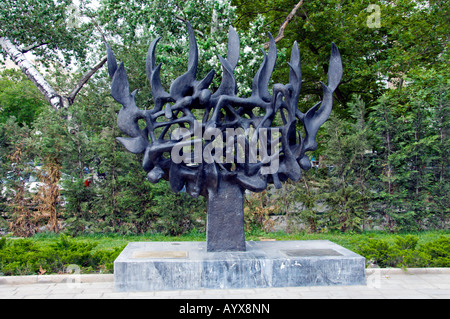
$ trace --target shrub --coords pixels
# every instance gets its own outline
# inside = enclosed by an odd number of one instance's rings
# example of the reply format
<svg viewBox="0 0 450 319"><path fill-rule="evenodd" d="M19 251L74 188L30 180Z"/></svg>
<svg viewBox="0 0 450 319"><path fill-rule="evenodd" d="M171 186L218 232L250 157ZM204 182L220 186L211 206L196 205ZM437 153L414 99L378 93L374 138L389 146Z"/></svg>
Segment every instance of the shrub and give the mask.
<svg viewBox="0 0 450 319"><path fill-rule="evenodd" d="M391 246L387 241L380 239L369 239L358 247L359 252L366 258L369 264L372 263L380 267L450 267L450 238L442 236L435 240L417 247L418 240L417 236L408 235L404 237L397 236Z"/></svg>
<svg viewBox="0 0 450 319"><path fill-rule="evenodd" d="M391 266L390 263L390 249L389 245L386 241L382 240L374 239L370 239L365 243L360 245L358 248L361 254L366 258L366 262L375 264L381 267L387 267Z"/></svg>
<svg viewBox="0 0 450 319"><path fill-rule="evenodd" d="M73 240L65 236L60 236L56 243L45 246L28 239L6 240L5 238L0 241L0 275L24 275L58 273L64 273L66 268L70 265L76 265L80 267L82 272L111 272L113 268L113 263L124 247L116 248L112 250L93 250L97 245L94 243L84 243Z"/></svg>
<svg viewBox="0 0 450 319"><path fill-rule="evenodd" d="M166 236L179 236L188 233L193 230L196 229L204 231L205 229L204 223L206 219L206 201L204 197L195 198L190 196L185 192L175 193L170 189L170 185L165 182L161 182L153 186L154 194L155 195L152 210L155 220L153 227L156 232Z"/></svg>
<svg viewBox="0 0 450 319"><path fill-rule="evenodd" d="M275 203L275 200L269 198L267 191L264 191L260 193L252 193L245 198L244 209L244 213L245 227L247 231L253 231L262 230L266 232L273 231L274 221L271 220L269 216L272 212L273 213L279 209L278 204Z"/></svg>
<svg viewBox="0 0 450 319"><path fill-rule="evenodd" d="M426 256L427 254L428 263L430 267L450 267L450 238L442 236L434 241L424 244L420 249Z"/></svg>

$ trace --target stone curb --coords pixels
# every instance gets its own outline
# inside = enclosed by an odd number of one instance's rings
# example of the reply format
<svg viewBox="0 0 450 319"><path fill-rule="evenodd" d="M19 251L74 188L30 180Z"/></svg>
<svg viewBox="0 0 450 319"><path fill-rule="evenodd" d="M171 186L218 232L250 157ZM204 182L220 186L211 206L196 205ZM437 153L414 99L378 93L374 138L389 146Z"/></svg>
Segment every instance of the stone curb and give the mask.
<svg viewBox="0 0 450 319"><path fill-rule="evenodd" d="M114 282L114 274L65 274L61 275L55 274L57 275L41 275L19 276L4 276L0 277L0 285L9 285L32 284L37 284L41 283L45 284L54 283L62 283L66 282L79 283L109 282Z"/></svg>
<svg viewBox="0 0 450 319"><path fill-rule="evenodd" d="M442 274L450 274L450 268L408 268L404 269L400 268L367 268L366 270L366 274L369 274L374 272L378 272L382 275L410 275L431 274L435 275Z"/></svg>
<svg viewBox="0 0 450 319"><path fill-rule="evenodd" d="M64 282L82 283L114 282L114 274L82 274L78 275L70 274L64 274L62 275L41 275L19 276L0 276L0 285L40 284L39 283L45 284L54 283L66 283ZM405 270L398 268L366 268L366 274L369 275L378 272L382 275L412 275L431 274L435 275L442 274L450 274L450 268L409 268Z"/></svg>

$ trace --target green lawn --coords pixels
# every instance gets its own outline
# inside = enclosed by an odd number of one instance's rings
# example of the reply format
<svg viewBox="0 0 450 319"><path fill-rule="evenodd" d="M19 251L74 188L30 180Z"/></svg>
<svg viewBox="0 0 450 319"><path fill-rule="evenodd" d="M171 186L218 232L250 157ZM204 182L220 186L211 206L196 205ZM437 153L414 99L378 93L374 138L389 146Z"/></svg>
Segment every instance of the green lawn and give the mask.
<svg viewBox="0 0 450 319"><path fill-rule="evenodd" d="M417 236L419 240L418 244L424 244L435 240L441 236L450 237L450 230L445 231L432 231L416 232L394 233L389 233L381 231L374 231L359 233L327 233L319 234L297 233L273 232L269 233L261 232L256 232L246 233L246 241L258 241L262 239L289 240L329 240L346 248L356 252L358 247L362 241L369 239L379 239L387 241L389 243L394 243L397 237L403 237L409 235ZM109 234L98 234L78 236L72 239L78 242L91 243L97 243L97 249L107 249L125 246L128 242L151 241L206 241L206 234L195 231L184 235L174 237L157 234L129 235ZM29 239L43 245L54 243L61 236L53 233L40 233Z"/></svg>

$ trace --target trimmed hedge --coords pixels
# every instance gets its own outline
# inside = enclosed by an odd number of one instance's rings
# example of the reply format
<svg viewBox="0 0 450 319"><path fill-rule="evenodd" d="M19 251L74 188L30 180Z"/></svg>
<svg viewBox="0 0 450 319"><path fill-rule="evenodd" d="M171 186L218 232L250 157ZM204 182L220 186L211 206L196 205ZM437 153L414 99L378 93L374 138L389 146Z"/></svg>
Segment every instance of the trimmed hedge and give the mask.
<svg viewBox="0 0 450 319"><path fill-rule="evenodd" d="M95 272L110 273L113 271L113 263L124 247L104 250L94 250L97 244L93 243L84 243L73 240L65 236L60 236L58 240L53 244L46 246L39 245L31 240L25 239L6 240L6 238L0 239L0 275L25 275L59 273L64 273L75 265L79 267L82 273L91 273Z"/></svg>
<svg viewBox="0 0 450 319"><path fill-rule="evenodd" d="M368 239L358 247L358 252L365 257L368 264L373 264L383 268L388 267L406 267L413 268L436 267L450 267L450 238L442 236L433 241L417 246L418 240L418 236L407 235L403 237L397 236L393 244L389 244L386 240L380 239Z"/></svg>

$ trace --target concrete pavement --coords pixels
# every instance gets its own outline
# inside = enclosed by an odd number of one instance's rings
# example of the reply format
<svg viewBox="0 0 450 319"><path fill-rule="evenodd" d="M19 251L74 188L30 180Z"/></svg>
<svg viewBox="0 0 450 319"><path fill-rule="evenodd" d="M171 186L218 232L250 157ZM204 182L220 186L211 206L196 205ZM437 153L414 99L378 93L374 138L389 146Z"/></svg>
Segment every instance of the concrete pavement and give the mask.
<svg viewBox="0 0 450 319"><path fill-rule="evenodd" d="M411 299L450 299L450 268L425 268L421 269L410 269L406 271L399 269L367 269L366 274L367 284L356 286L325 286L303 287L247 289L234 289L212 290L208 289L119 293L114 291L114 280L113 275L52 275L34 276L0 277L0 299L277 299Z"/></svg>

